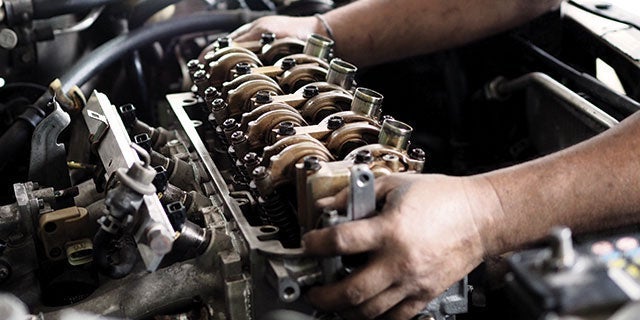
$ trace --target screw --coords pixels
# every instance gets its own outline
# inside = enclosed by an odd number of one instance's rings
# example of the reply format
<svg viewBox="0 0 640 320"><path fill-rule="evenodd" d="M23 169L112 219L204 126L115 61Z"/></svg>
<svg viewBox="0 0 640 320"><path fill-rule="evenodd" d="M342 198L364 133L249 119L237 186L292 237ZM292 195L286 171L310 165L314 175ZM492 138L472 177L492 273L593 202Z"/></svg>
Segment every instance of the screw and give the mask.
<svg viewBox="0 0 640 320"><path fill-rule="evenodd" d="M313 97L319 94L319 89L317 86L313 85L307 85L303 90L303 97L308 99L309 98Z"/></svg>
<svg viewBox="0 0 640 320"><path fill-rule="evenodd" d="M409 155L411 159L416 160L423 161L426 159L426 155L425 151L420 148L414 148L410 150Z"/></svg>
<svg viewBox="0 0 640 320"><path fill-rule="evenodd" d="M295 66L296 64L296 63L295 59L291 58L285 58L282 60L281 69L284 70L288 70Z"/></svg>
<svg viewBox="0 0 640 320"><path fill-rule="evenodd" d="M308 156L304 158L303 166L304 165L304 170L314 171L318 171L321 167L321 165L318 157L316 156Z"/></svg>
<svg viewBox="0 0 640 320"><path fill-rule="evenodd" d="M261 90L256 93L255 101L260 104L264 104L272 102L273 100L270 93L269 92L265 90Z"/></svg>
<svg viewBox="0 0 640 320"><path fill-rule="evenodd" d="M368 150L361 150L357 152L355 156L355 160L354 160L356 164L370 163L374 161L372 153Z"/></svg>
<svg viewBox="0 0 640 320"><path fill-rule="evenodd" d="M331 116L333 117L329 118L327 125L327 128L330 130L335 130L343 126L344 124L344 120L342 117L338 116Z"/></svg>
<svg viewBox="0 0 640 320"><path fill-rule="evenodd" d="M200 70L195 71L193 75L193 78L195 82L198 82L206 79L206 73L205 71L200 69Z"/></svg>
<svg viewBox="0 0 640 320"><path fill-rule="evenodd" d="M278 134L282 135L283 136L288 136L295 135L296 131L293 123L289 121L285 121L285 122L280 123L278 129Z"/></svg>
<svg viewBox="0 0 640 320"><path fill-rule="evenodd" d="M200 64L199 60L195 59L194 59L187 61L187 67L189 71L194 72L200 69L201 64Z"/></svg>
<svg viewBox="0 0 640 320"><path fill-rule="evenodd" d="M273 33L262 33L261 36L261 40L260 40L262 44L269 44L275 41L276 35Z"/></svg>
<svg viewBox="0 0 640 320"><path fill-rule="evenodd" d="M238 63L235 68L236 72L238 75L242 75L250 73L251 70L249 69L251 68L249 64L245 62L240 62L242 63Z"/></svg>
<svg viewBox="0 0 640 320"><path fill-rule="evenodd" d="M213 110L218 110L222 109L226 107L226 104L224 100L220 98L219 98L212 100L211 105Z"/></svg>

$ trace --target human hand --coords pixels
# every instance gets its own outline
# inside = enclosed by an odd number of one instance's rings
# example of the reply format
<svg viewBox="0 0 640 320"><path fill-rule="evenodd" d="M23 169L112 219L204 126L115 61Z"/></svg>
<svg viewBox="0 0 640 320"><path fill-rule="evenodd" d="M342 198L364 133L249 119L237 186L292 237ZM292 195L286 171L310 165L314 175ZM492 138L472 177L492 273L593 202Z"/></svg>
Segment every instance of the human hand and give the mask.
<svg viewBox="0 0 640 320"><path fill-rule="evenodd" d="M318 19L314 17L294 17L277 15L262 17L240 27L227 36L234 41L239 42L259 40L263 33L274 33L277 38L294 37L299 39L305 41L310 34L315 33L326 36L324 29L320 28Z"/></svg>
<svg viewBox="0 0 640 320"><path fill-rule="evenodd" d="M376 199L384 201L383 210L373 217L308 232L303 238L305 252L311 255L322 256L351 255L365 252L369 254L368 262L340 281L311 288L308 293L309 301L320 310L338 313L348 319L373 319L381 316L392 319L409 319L425 308L428 302L466 275L481 262L486 252L480 232L491 224L491 219L485 220L479 209L488 209L496 197L487 196L486 191L493 195L493 189L486 180L423 174L395 174L375 179ZM322 199L318 203L321 207L344 208L348 194L346 188L334 197Z"/></svg>

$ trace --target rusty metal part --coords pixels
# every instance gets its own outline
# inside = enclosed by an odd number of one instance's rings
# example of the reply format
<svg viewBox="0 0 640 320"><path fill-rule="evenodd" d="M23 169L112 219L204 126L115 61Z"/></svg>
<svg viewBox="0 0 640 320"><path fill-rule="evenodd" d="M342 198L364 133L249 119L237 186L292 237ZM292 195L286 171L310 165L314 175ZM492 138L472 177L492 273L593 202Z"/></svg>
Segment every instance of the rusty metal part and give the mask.
<svg viewBox="0 0 640 320"><path fill-rule="evenodd" d="M296 126L307 126L306 122L298 112L285 109L277 109L265 113L259 116L256 120L249 122L246 134L249 141L250 149L253 150L272 144L277 140L277 133L276 129L278 125L285 122L289 122Z"/></svg>
<svg viewBox="0 0 640 320"><path fill-rule="evenodd" d="M209 77L210 85L214 87L220 87L225 82L234 78L235 72L235 68L238 64L245 63L252 67L257 67L262 66L262 63L255 55L241 52L235 52L226 54L218 59L209 64Z"/></svg>
<svg viewBox="0 0 640 320"><path fill-rule="evenodd" d="M325 68L312 64L296 65L285 72L279 80L279 83L284 92L290 93L295 91L308 84L316 82L323 81L327 76L327 71Z"/></svg>
<svg viewBox="0 0 640 320"><path fill-rule="evenodd" d="M351 108L352 100L352 96L341 91L330 91L326 92L323 92L311 98L300 108L300 112L309 123L318 123L329 116L336 113L349 110Z"/></svg>
<svg viewBox="0 0 640 320"><path fill-rule="evenodd" d="M323 146L316 143L308 142L302 142L285 147L280 153L270 157L270 167L269 167L272 177L273 185L277 187L286 183L294 183L296 176L295 165L303 161L306 156L314 156L323 161L330 161L332 157L329 151Z"/></svg>
<svg viewBox="0 0 640 320"><path fill-rule="evenodd" d="M262 47L262 52L260 55L261 60L266 64L272 64L280 67L274 63L284 57L302 53L304 49L305 42L296 38L290 37L286 37L288 38L278 39L269 44Z"/></svg>
<svg viewBox="0 0 640 320"><path fill-rule="evenodd" d="M380 128L365 122L356 122L347 124L332 133L326 141L327 148L340 159L356 148L368 144L377 143L380 130Z"/></svg>
<svg viewBox="0 0 640 320"><path fill-rule="evenodd" d="M241 84L235 89L228 91L228 101L230 116L235 116L254 109L254 103L252 99L259 91L266 91L274 95L281 95L283 93L279 86L273 84L273 82L262 80L255 80L251 81L248 81Z"/></svg>

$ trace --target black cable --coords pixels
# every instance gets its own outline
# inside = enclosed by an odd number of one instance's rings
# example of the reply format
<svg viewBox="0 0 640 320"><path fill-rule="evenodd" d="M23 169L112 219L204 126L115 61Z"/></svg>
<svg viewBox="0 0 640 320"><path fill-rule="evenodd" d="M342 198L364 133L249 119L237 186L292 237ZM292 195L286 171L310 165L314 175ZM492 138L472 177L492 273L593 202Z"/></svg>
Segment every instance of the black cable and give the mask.
<svg viewBox="0 0 640 320"><path fill-rule="evenodd" d="M42 0L33 0L33 19L43 19L66 14L75 13L92 9L93 8L123 1L124 0L66 0L62 1Z"/></svg>
<svg viewBox="0 0 640 320"><path fill-rule="evenodd" d="M80 87L87 81L113 63L132 51L143 47L157 41L188 33L200 32L218 29L232 30L250 21L267 14L274 14L270 12L237 10L239 11L213 12L205 12L158 23L142 29L137 29L128 34L119 36L103 44L87 55L82 58L60 78L63 85L62 91L66 92L75 85Z"/></svg>

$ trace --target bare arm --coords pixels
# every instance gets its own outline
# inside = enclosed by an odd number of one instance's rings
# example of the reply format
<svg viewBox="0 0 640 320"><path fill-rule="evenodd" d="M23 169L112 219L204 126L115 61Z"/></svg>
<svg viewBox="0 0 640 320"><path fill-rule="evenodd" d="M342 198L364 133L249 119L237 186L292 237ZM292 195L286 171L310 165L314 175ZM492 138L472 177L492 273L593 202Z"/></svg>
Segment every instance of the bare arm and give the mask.
<svg viewBox="0 0 640 320"><path fill-rule="evenodd" d="M560 0L427 0L359 0L324 14L325 19L333 31L336 43L336 55L359 66L365 66L457 46L519 25L557 7ZM321 23L314 17L301 17L297 18L274 16L257 20L252 26L231 34L239 41L257 39L262 32L273 32L280 36L293 36L305 39L311 33L327 35Z"/></svg>
<svg viewBox="0 0 640 320"><path fill-rule="evenodd" d="M385 201L382 211L375 217L308 232L303 238L306 251L312 255L330 256L368 252L371 258L366 264L341 281L314 288L309 291L309 300L321 309L336 311L348 318L374 318L381 315L393 319L408 319L422 309L427 303L476 267L484 258L513 250L544 237L552 226L565 225L579 232L640 222L640 114L634 114L615 127L593 138L554 154L507 168L469 177L455 177L427 174L394 174L376 179L376 197ZM344 207L347 196L346 188L334 197L321 200L319 206Z"/></svg>

